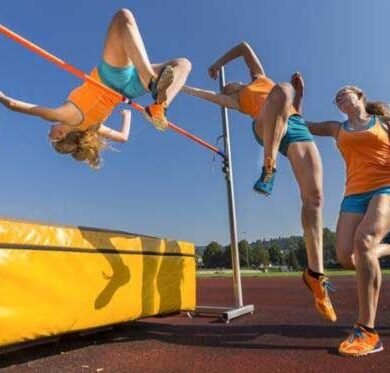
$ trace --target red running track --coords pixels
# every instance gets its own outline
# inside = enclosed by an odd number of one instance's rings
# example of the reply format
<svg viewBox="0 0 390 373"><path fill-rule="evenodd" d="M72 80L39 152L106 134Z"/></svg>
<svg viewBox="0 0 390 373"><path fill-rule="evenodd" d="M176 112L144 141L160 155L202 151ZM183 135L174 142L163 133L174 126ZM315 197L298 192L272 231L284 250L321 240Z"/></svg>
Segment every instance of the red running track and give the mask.
<svg viewBox="0 0 390 373"><path fill-rule="evenodd" d="M336 348L341 339L346 336L355 320L357 302L355 281L353 277L333 279L338 291L332 297L339 319L336 324L329 324L318 317L312 305L311 297L299 278L260 278L243 279L244 297L247 304L254 304L256 308L255 314L238 319L227 325L217 322L216 318L204 317L191 320L184 315L148 319L116 327L112 330L89 336L69 336L56 343L48 344L0 355L0 367L2 372L158 372L335 372L380 372L390 371L390 277L385 277L380 301L377 326L385 346L385 352L359 358L345 358L338 356ZM232 301L231 279L201 279L199 283L199 303L204 304L224 305Z"/></svg>

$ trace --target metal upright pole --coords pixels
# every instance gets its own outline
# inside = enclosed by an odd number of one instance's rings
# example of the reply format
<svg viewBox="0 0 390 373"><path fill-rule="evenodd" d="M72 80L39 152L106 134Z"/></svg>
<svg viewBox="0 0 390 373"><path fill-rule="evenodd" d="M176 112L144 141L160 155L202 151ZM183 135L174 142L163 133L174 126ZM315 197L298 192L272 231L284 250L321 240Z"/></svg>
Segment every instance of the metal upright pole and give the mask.
<svg viewBox="0 0 390 373"><path fill-rule="evenodd" d="M212 306L198 306L196 309L195 314L207 313L210 314L221 314L223 320L228 324L232 319L249 314L253 314L254 310L254 305L243 305L242 286L241 281L239 255L237 236L237 230L233 176L232 161L230 145L230 136L228 114L226 107L221 110L222 117L224 146L223 171L225 175L228 201L229 222L231 245L231 251L233 275L233 282L235 301L235 305L230 307ZM222 90L225 84L225 78L224 69L222 66L220 73L220 89Z"/></svg>
<svg viewBox="0 0 390 373"><path fill-rule="evenodd" d="M231 254L233 273L233 281L236 305L236 307L242 307L243 305L241 280L240 271L240 264L237 237L237 232L236 213L234 191L233 172L231 152L229 122L227 107L222 107L221 110L223 130L224 146L225 157L224 160L224 168L223 170L225 174L228 202L229 222L230 228L231 250ZM222 91L225 84L225 73L224 68L222 66L219 77L220 91Z"/></svg>

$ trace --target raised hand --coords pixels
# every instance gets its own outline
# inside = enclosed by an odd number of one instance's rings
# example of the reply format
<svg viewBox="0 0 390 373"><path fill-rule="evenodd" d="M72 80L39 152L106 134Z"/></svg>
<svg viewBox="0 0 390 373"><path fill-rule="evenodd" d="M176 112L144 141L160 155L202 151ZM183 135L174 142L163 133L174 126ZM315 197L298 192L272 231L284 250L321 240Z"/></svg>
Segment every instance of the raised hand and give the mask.
<svg viewBox="0 0 390 373"><path fill-rule="evenodd" d="M217 62L210 66L210 68L208 70L209 75L213 80L217 79L219 71L220 71L221 67L221 65Z"/></svg>
<svg viewBox="0 0 390 373"><path fill-rule="evenodd" d="M293 87L298 95L303 96L304 92L304 81L303 77L300 72L296 72L292 75L291 79L291 83Z"/></svg>

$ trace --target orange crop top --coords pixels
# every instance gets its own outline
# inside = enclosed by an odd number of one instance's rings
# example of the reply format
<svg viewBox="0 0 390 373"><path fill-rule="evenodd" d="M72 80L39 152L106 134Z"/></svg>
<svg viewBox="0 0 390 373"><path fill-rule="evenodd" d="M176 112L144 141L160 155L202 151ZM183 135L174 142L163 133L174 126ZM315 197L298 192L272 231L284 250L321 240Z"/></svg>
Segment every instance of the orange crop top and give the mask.
<svg viewBox="0 0 390 373"><path fill-rule="evenodd" d="M114 108L122 102L122 99L116 94L94 84L87 81L80 86L74 89L68 96L67 100L77 107L83 115L83 121L77 126L81 131L85 131L92 126L101 124L110 116ZM98 73L97 68L94 68L90 75L93 79L103 84Z"/></svg>
<svg viewBox="0 0 390 373"><path fill-rule="evenodd" d="M273 81L267 77L262 75L256 79L252 82L240 90L239 95L239 110L243 113L249 115L254 119L259 115L270 92L275 85ZM298 112L291 106L290 115L298 114Z"/></svg>

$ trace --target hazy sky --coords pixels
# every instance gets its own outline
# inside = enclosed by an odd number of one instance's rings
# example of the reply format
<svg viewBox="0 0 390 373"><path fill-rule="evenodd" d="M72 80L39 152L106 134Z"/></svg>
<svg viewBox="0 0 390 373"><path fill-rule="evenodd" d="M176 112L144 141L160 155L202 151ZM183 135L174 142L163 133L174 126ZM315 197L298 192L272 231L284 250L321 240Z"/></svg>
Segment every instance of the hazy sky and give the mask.
<svg viewBox="0 0 390 373"><path fill-rule="evenodd" d="M388 24L390 2L386 0L329 0L325 1L301 0L198 0L135 1L105 0L32 1L15 0L2 4L0 22L87 72L98 63L107 26L116 9L130 7L135 14L151 60L157 62L183 56L189 58L194 66L188 84L216 90L218 85L207 77L207 68L222 53L242 40L248 41L258 54L268 75L276 81L288 80L293 71L300 70L306 79L305 117L309 119L342 119L332 103L335 90L345 84L355 84L363 88L370 98L388 101L390 84L389 63L390 52ZM213 154L173 132L160 134L135 111L129 143L113 146L119 151L105 151L103 168L97 173L67 157L55 154L47 141L48 125L37 119L0 109L0 167L2 176L0 197L1 215L9 217L79 225L104 227L192 241L200 245L215 240L225 244L229 242L226 189L219 158L213 161ZM250 119L238 113L230 113L239 238L251 240L301 233L299 195L288 162L281 158L274 192L271 199L256 195L251 188L259 173L262 150L252 137ZM5 38L0 36L1 57L0 70L1 81L0 89L9 95L42 105L54 106L62 103L71 89L80 83L77 79ZM220 110L213 105L181 94L169 110L169 117L174 122L214 144L221 131ZM332 140L317 139L325 169L325 225L334 229L344 186L344 166ZM247 81L249 77L242 60L227 66L227 80ZM117 128L121 119L116 112L107 123ZM148 96L138 101L143 104L150 101Z"/></svg>

